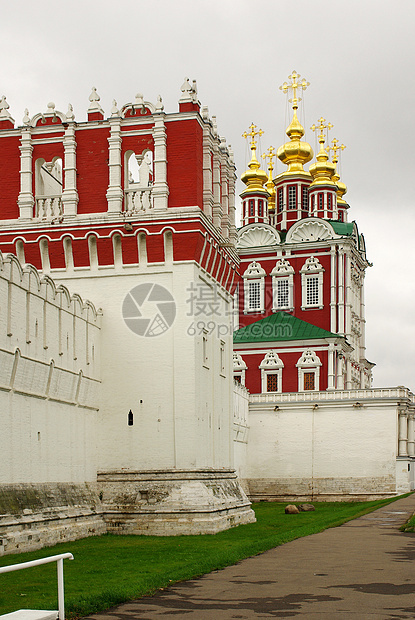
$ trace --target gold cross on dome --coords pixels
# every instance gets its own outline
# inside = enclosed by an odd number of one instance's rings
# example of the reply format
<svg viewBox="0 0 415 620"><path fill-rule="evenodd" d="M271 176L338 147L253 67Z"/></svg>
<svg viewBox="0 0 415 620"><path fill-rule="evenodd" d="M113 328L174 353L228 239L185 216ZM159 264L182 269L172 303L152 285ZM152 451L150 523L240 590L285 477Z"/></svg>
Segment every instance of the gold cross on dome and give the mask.
<svg viewBox="0 0 415 620"><path fill-rule="evenodd" d="M242 137L246 139L251 136L251 143L250 145L251 149L255 149L256 145L255 139L255 135L261 137L264 133L262 129L260 129L256 131L257 127L255 124L251 123L250 128L249 126L250 131L245 131L242 135Z"/></svg>
<svg viewBox="0 0 415 620"><path fill-rule="evenodd" d="M279 87L282 92L286 94L290 91L292 91L292 98L288 101L293 104L293 109L298 109L298 104L301 100L301 98L297 96L297 89L301 89L303 92L311 84L304 79L304 78L299 82L301 76L294 70L288 78L292 82L290 83L285 82Z"/></svg>
<svg viewBox="0 0 415 620"><path fill-rule="evenodd" d="M326 128L327 132L333 128L333 124L332 124L322 117L317 121L318 125L313 124L311 127L312 132L313 131L320 130L320 134L318 136L318 140L320 144L324 144L325 140L324 129L325 131Z"/></svg>
<svg viewBox="0 0 415 620"><path fill-rule="evenodd" d="M275 148L271 145L266 152L262 154L262 158L267 159L269 160L268 165L268 169L271 173L273 170L273 160L276 156Z"/></svg>
<svg viewBox="0 0 415 620"><path fill-rule="evenodd" d="M339 158L337 153L339 152L337 151L342 151L347 147L343 144L339 145L339 143L338 139L334 138L333 139L330 146L326 146L326 150L329 155L331 150L333 153L332 161L334 164L338 163Z"/></svg>

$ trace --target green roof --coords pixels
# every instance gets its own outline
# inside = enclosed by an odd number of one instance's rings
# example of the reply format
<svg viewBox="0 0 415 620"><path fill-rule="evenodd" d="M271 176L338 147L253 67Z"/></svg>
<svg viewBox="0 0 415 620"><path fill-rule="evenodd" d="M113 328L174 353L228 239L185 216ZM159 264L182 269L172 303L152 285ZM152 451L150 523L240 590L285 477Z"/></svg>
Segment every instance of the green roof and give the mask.
<svg viewBox="0 0 415 620"><path fill-rule="evenodd" d="M234 332L233 340L235 344L244 343L303 340L339 337L338 335L328 331L295 317L288 313L281 311L259 320Z"/></svg>
<svg viewBox="0 0 415 620"><path fill-rule="evenodd" d="M346 236L351 236L353 233L353 222L341 222L337 220L325 220L328 221L334 230L335 233L339 235Z"/></svg>

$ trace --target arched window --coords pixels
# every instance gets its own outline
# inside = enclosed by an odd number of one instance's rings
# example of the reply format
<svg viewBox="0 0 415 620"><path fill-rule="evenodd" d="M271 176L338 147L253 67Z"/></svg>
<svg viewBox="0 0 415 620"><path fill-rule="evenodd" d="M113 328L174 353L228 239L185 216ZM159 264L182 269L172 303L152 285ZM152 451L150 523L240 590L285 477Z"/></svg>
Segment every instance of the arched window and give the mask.
<svg viewBox="0 0 415 620"><path fill-rule="evenodd" d="M275 350L270 350L265 356L259 367L261 370L261 389L262 393L271 392L282 392L282 370L285 366Z"/></svg>
<svg viewBox="0 0 415 620"><path fill-rule="evenodd" d="M244 297L245 301L244 308L244 313L255 312L264 312L264 301L265 279L266 272L257 261L252 261L242 276L244 280Z"/></svg>
<svg viewBox="0 0 415 620"><path fill-rule="evenodd" d="M63 184L62 177L62 159L56 155L50 162L46 162L44 158L40 158L35 161L35 189L36 211L36 217L43 220L51 220L62 216L62 188Z"/></svg>
<svg viewBox="0 0 415 620"><path fill-rule="evenodd" d="M292 310L294 306L293 301L293 283L294 269L286 259L283 258L278 260L275 267L271 272L273 293L273 303L272 310L275 311L284 310L288 311Z"/></svg>
<svg viewBox="0 0 415 620"><path fill-rule="evenodd" d="M323 308L323 274L324 270L317 257L310 256L312 257L307 258L301 270L302 294L302 309L313 308Z"/></svg>
<svg viewBox="0 0 415 620"><path fill-rule="evenodd" d="M234 379L243 385L245 385L245 373L247 369L247 366L240 354L234 351L233 356L233 373Z"/></svg>
<svg viewBox="0 0 415 620"><path fill-rule="evenodd" d="M296 365L298 369L298 391L319 391L320 368L322 364L320 359L314 351L310 349L306 349L303 353Z"/></svg>
<svg viewBox="0 0 415 620"><path fill-rule="evenodd" d="M151 207L151 189L153 182L153 154L149 149L145 149L142 153L138 154L130 150L126 152L124 161L125 179L124 183L125 189L125 211L131 213L136 213L142 211L148 211Z"/></svg>

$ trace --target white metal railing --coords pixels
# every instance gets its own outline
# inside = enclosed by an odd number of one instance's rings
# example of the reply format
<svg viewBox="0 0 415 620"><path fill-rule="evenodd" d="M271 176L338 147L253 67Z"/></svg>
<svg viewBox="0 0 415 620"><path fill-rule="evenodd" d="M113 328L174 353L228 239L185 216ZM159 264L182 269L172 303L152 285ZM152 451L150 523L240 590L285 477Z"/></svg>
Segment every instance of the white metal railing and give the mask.
<svg viewBox="0 0 415 620"><path fill-rule="evenodd" d="M62 216L62 199L61 195L56 195L52 196L36 196L36 218L43 220L49 220L54 218L58 218Z"/></svg>
<svg viewBox="0 0 415 620"><path fill-rule="evenodd" d="M130 185L130 189L125 190L124 211L127 213L138 213L143 211L145 212L151 209L152 206L151 201L151 187L143 187L138 184L134 185Z"/></svg>
<svg viewBox="0 0 415 620"><path fill-rule="evenodd" d="M411 403L415 402L415 396L408 388L402 387L394 388L374 388L362 389L340 390L278 393L250 394L250 403L299 403L321 401L329 402L334 401L356 400L360 401L364 400L387 399L408 399Z"/></svg>
<svg viewBox="0 0 415 620"><path fill-rule="evenodd" d="M57 562L58 600L58 616L59 620L65 620L64 601L64 589L63 566L63 560L68 559L73 560L74 558L70 552L62 554L51 556L27 562L1 567L0 568L0 573L5 573L15 571L40 565L53 562Z"/></svg>

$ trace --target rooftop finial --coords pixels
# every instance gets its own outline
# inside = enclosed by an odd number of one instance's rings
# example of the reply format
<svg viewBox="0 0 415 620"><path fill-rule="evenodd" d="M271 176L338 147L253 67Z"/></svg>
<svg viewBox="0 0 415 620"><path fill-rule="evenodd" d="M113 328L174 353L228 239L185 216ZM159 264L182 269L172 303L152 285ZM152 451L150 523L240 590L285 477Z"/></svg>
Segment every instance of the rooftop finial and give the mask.
<svg viewBox="0 0 415 620"><path fill-rule="evenodd" d="M313 124L311 128L312 131L319 131L318 138L320 145L320 150L316 157L317 162L311 166L310 165L309 171L313 177L312 185L328 184L332 185L334 184L333 177L336 169L335 164L330 162L328 159L328 155L324 146L326 138L325 131L328 132L333 126L332 124L322 117L316 122L319 124Z"/></svg>
<svg viewBox="0 0 415 620"><path fill-rule="evenodd" d="M98 95L96 87L92 87L92 89L91 93L89 97L90 104L88 110L89 113L94 112L98 112L102 114L104 113L99 103L100 99L100 96Z"/></svg>
<svg viewBox="0 0 415 620"><path fill-rule="evenodd" d="M343 198L343 196L347 191L347 187L344 183L340 181L340 176L337 169L337 164L339 160L338 152L343 150L347 147L343 144L339 145L339 139L333 138L330 146L329 144L326 148L327 153L333 152L332 162L335 166L335 173L332 178L338 188L337 193L337 203L347 204Z"/></svg>
<svg viewBox="0 0 415 620"><path fill-rule="evenodd" d="M280 86L280 90L285 93L288 93L288 91L292 91L292 98L288 100L292 104L293 110L298 110L298 105L301 99L297 94L298 89L305 91L310 84L304 78L300 81L301 76L294 70L288 78L292 82L290 83L285 82Z"/></svg>
<svg viewBox="0 0 415 620"><path fill-rule="evenodd" d="M253 123L250 124L249 131L245 131L242 135L243 139L251 138L250 148L252 153L251 160L248 165L248 170L241 176L241 180L247 185L247 191L256 190L254 191L267 192L263 188L264 183L267 181L267 175L264 170L260 170L260 164L257 159L256 154L256 143L255 138L256 136L260 137L264 133L262 129L257 130L257 126Z"/></svg>
<svg viewBox="0 0 415 620"><path fill-rule="evenodd" d="M328 153L329 155L331 150L333 152L332 163L337 164L339 160L338 153L338 151L342 151L347 147L343 144L339 146L339 140L335 138L332 139L331 144L326 147L327 154Z"/></svg>
<svg viewBox="0 0 415 620"><path fill-rule="evenodd" d="M319 130L320 132L318 136L318 140L320 144L322 150L326 139L326 137L323 130L327 130L327 132L333 128L333 124L332 124L322 117L317 121L318 125L314 124L310 127L313 132Z"/></svg>
<svg viewBox="0 0 415 620"><path fill-rule="evenodd" d="M249 128L250 131L245 131L242 135L242 137L246 139L251 136L251 142L250 147L252 152L252 157L256 159L256 143L255 138L256 136L261 137L264 133L262 129L257 130L256 132L257 126L253 123L252 122Z"/></svg>
<svg viewBox="0 0 415 620"><path fill-rule="evenodd" d="M273 180L273 171L274 165L273 161L276 156L276 152L274 147L270 146L266 152L262 154L262 158L268 159L268 180L265 186L270 196L268 200L268 210L272 212L275 208L275 203L276 191L275 186Z"/></svg>

